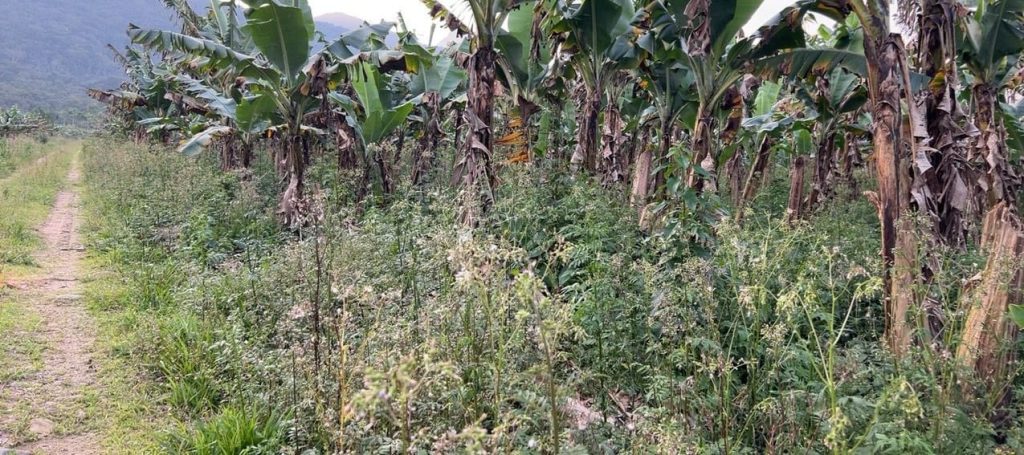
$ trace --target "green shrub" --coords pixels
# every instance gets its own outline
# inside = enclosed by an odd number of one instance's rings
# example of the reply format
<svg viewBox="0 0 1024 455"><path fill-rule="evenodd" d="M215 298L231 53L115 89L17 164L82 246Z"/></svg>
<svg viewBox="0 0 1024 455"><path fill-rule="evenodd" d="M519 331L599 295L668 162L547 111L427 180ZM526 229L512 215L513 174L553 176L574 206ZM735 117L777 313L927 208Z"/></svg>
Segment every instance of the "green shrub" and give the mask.
<svg viewBox="0 0 1024 455"><path fill-rule="evenodd" d="M198 415L205 411L215 409L222 399L222 392L217 376L218 367L214 345L216 341L215 334L207 323L200 320L196 315L180 312L163 320L155 344L155 362L169 389L169 404L188 413Z"/></svg>
<svg viewBox="0 0 1024 455"><path fill-rule="evenodd" d="M262 161L250 180L218 172L210 159L190 160L165 152L133 149L101 154L93 145L85 164L104 179L91 181L93 208L104 215L92 241L122 268L132 307L154 322L137 326L138 338L153 346L130 352L160 381L183 429L168 441L171 452L222 453L254 446L326 452L497 452L710 452L986 452L997 445L996 435L1015 445L1021 430L1016 422L997 429L988 421L993 405L960 392L977 378L963 376L949 353L920 346L898 363L881 347L883 327L875 208L843 190L811 216L790 226L782 221L787 190L781 177L750 205L740 226L714 199L664 213L677 218L679 229L643 231L619 189L607 189L542 165L506 170L494 210L473 233L457 228L453 191L446 186L402 187L389 203L353 200L360 176L331 171L329 163L310 168L311 223L294 233L281 233L273 217L277 188L273 171ZM923 250L941 259L931 262L935 279L920 291L947 305L946 346L954 347L964 312L957 302L962 280L977 273L984 259L976 251ZM1006 409L1011 423L1018 410Z"/></svg>
<svg viewBox="0 0 1024 455"><path fill-rule="evenodd" d="M201 422L191 429L180 429L168 436L163 448L169 453L195 455L268 455L280 453L284 439L285 425L281 418L273 413L257 412L229 407L207 420Z"/></svg>

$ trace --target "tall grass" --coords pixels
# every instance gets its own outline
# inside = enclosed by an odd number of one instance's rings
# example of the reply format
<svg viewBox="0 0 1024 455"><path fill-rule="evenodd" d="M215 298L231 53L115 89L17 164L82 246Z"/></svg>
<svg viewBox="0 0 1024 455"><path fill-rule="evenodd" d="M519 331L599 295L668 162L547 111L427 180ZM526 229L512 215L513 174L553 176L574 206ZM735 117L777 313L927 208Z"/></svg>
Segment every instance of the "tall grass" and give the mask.
<svg viewBox="0 0 1024 455"><path fill-rule="evenodd" d="M58 141L41 144L36 141L19 140L6 143L17 158L10 162L15 168L0 180L0 207L4 213L0 220L0 275L4 268L12 269L17 266L30 266L34 264L31 253L40 246L36 230L45 220L52 206L56 194L64 187L71 164L80 149L80 142Z"/></svg>
<svg viewBox="0 0 1024 455"><path fill-rule="evenodd" d="M45 151L49 150L45 145L35 140L21 137L16 137L12 138L0 138L0 179L7 177L16 170L34 159L40 158Z"/></svg>
<svg viewBox="0 0 1024 455"><path fill-rule="evenodd" d="M897 363L881 346L881 301L874 210L866 201L841 194L819 214L790 228L783 221L785 185L773 185L755 202L742 227L724 219L714 225L711 248L678 248L687 239L640 231L630 209L614 192L544 169L506 169L497 206L481 228L472 233L456 228L452 193L444 186L410 189L387 206L352 203L351 182L324 166L311 169L314 214L309 226L296 233L279 233L273 218L276 181L268 163L261 163L251 180L217 172L209 157L192 162L168 152L97 142L85 148L94 244L127 282L126 293L104 309L123 318L131 339L118 354L134 361L158 384L157 398L181 426L163 437L167 451L215 454L219 450L354 452L603 452L668 453L917 452L978 453L1018 445L1021 425L992 426L985 404L960 391L978 379L963 375L948 355L923 346ZM942 276L927 292L937 296L955 294L960 280L978 271L970 255L945 252ZM952 310L948 327L955 332L961 313Z"/></svg>

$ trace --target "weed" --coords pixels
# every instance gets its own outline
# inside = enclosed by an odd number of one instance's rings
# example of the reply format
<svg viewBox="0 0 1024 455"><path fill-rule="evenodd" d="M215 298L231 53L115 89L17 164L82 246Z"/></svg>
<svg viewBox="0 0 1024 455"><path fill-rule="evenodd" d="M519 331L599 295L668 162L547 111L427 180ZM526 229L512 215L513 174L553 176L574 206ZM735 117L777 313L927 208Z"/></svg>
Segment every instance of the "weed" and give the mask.
<svg viewBox="0 0 1024 455"><path fill-rule="evenodd" d="M180 429L170 434L164 444L164 450L169 453L203 455L226 455L233 454L256 455L268 455L280 453L281 447L284 437L284 426L281 418L271 413L255 412L232 408L226 408L216 415L200 423L194 429Z"/></svg>
<svg viewBox="0 0 1024 455"><path fill-rule="evenodd" d="M881 302L874 209L863 199L828 207L792 226L784 223L785 181L775 182L748 206L739 226L713 201L681 202L666 212L679 221L678 230L641 230L633 209L607 189L542 166L507 170L496 206L475 232L455 230L454 193L443 186L401 188L391 204L358 203L341 189L354 187L352 176L312 167L313 221L293 235L279 232L273 219L275 174L266 162L258 161L251 181L216 173L214 162L94 142L85 151L88 180L95 245L125 283L118 293L97 302L133 340L117 351L156 383L153 399L171 408L177 428L163 448L187 453L215 453L219 450L317 450L323 452L445 452L472 451L577 452L800 452L909 451L976 452L994 448L988 405L958 393L965 378L949 355L921 346L898 363L881 347ZM944 253L925 292L943 302L955 301L961 280L978 272L976 252ZM955 341L963 311L953 311L944 338ZM1012 443L1021 431L1014 424L1000 432ZM681 219L689 216L715 217L715 223Z"/></svg>

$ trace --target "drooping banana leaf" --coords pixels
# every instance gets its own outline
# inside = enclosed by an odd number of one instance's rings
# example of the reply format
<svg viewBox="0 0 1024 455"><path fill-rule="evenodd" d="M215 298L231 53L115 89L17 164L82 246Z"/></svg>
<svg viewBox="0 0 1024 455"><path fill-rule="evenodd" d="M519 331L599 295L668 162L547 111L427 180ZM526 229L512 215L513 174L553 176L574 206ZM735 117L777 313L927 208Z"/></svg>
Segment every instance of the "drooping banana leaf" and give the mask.
<svg viewBox="0 0 1024 455"><path fill-rule="evenodd" d="M271 125L283 122L279 115L277 108L272 98L266 95L258 95L252 97L244 98L238 105L236 111L236 125L242 131L250 133L256 133L264 130Z"/></svg>
<svg viewBox="0 0 1024 455"><path fill-rule="evenodd" d="M829 77L829 92L828 101L837 114L851 112L858 109L868 101L868 95L860 77L841 68L834 68Z"/></svg>
<svg viewBox="0 0 1024 455"><path fill-rule="evenodd" d="M181 86L186 93L200 100L205 101L205 107L209 110L214 112L221 117L234 118L236 114L236 104L234 100L228 97L223 96L212 88L204 84L203 82L184 74L173 75L172 80L176 83Z"/></svg>
<svg viewBox="0 0 1024 455"><path fill-rule="evenodd" d="M250 53L254 50L252 42L250 38L242 33L242 24L238 17L237 0L210 0L210 10L213 17L213 22L217 28L216 32L220 42L229 47L244 53Z"/></svg>
<svg viewBox="0 0 1024 455"><path fill-rule="evenodd" d="M772 108L778 100L782 85L772 81L765 81L759 89L754 102L754 109L752 113L753 117L767 114L771 112Z"/></svg>
<svg viewBox="0 0 1024 455"><path fill-rule="evenodd" d="M535 10L536 6L536 1L528 1L521 4L517 9L510 12L504 27L497 35L495 39L495 45L501 56L500 65L505 84L514 90L521 89L516 95L526 95L527 99L543 78L545 72L544 68L551 59L551 53L549 48L532 42ZM539 52L539 58L531 57L531 47L536 45Z"/></svg>
<svg viewBox="0 0 1024 455"><path fill-rule="evenodd" d="M806 34L803 29L804 18L810 13L817 13L836 21L842 21L849 15L850 10L846 2L834 0L801 0L782 9L778 14L759 27L755 33L745 41L751 41L751 50L750 57L755 59L769 56L780 50L803 48L807 46Z"/></svg>
<svg viewBox="0 0 1024 455"><path fill-rule="evenodd" d="M856 74L867 77L867 62L863 54L843 50L831 49L809 49L791 49L780 52L776 55L762 59L756 62L756 69L763 75L769 77L776 77L783 76L793 78L804 78L814 73L816 69L827 73L840 66L844 67Z"/></svg>
<svg viewBox="0 0 1024 455"><path fill-rule="evenodd" d="M612 46L618 36L622 35L630 30L630 24L635 14L632 1L626 0L585 0L581 3L575 4L560 3L561 17L552 25L551 30L555 33L567 33L564 45L577 50L576 54L585 57L593 55L603 56Z"/></svg>
<svg viewBox="0 0 1024 455"><path fill-rule="evenodd" d="M346 33L342 35L336 40L325 47L326 50L339 59L343 60L353 58L361 52L386 48L385 40L396 24L392 22L382 22L378 24L366 24L352 31Z"/></svg>
<svg viewBox="0 0 1024 455"><path fill-rule="evenodd" d="M250 64L255 60L253 56L238 52L220 43L210 40L192 37L187 35L167 31L148 29L143 29L130 25L127 33L132 41L148 48L166 52L178 52L205 56L218 63L230 65L238 65L242 66Z"/></svg>
<svg viewBox="0 0 1024 455"><path fill-rule="evenodd" d="M1020 159L1024 153L1024 125L1021 121L1024 110L1024 102L1012 105L1005 103L1000 103L1001 113L1006 131L1006 144L1011 155L1010 159Z"/></svg>
<svg viewBox="0 0 1024 455"><path fill-rule="evenodd" d="M773 77L806 78L817 70L827 73L838 67L842 67L863 78L868 78L866 57L862 54L846 50L814 48L806 49L794 49L782 51L776 55L758 60L754 62L755 71L765 77ZM914 72L910 72L910 80L912 88L915 92L927 84L929 80L927 76Z"/></svg>
<svg viewBox="0 0 1024 455"><path fill-rule="evenodd" d="M712 52L716 55L722 55L725 48L732 41L741 28L749 22L752 16L762 4L764 0L721 0L712 2L709 10L711 22L711 35L713 42Z"/></svg>
<svg viewBox="0 0 1024 455"><path fill-rule="evenodd" d="M312 38L315 32L315 21L310 7L307 0L246 0L246 4L251 8L256 9L269 4L276 4L280 6L297 8L301 11L304 25L307 31L308 36Z"/></svg>
<svg viewBox="0 0 1024 455"><path fill-rule="evenodd" d="M217 125L208 128L192 137L181 146L178 151L187 156L193 156L201 152L212 143L214 139L231 133L235 130L229 126Z"/></svg>

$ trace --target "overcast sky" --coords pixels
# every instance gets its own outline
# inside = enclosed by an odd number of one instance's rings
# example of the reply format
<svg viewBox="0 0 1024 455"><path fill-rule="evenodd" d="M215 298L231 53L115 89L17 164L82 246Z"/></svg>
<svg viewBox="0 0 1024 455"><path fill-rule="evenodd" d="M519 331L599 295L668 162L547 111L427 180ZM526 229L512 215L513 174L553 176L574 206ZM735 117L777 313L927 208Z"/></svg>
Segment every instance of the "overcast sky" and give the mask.
<svg viewBox="0 0 1024 455"><path fill-rule="evenodd" d="M429 33L432 23L427 10L420 0L308 0L316 15L334 12L343 12L363 19L373 23L383 20L395 21L400 11L404 16L407 26L425 39ZM747 31L755 29L765 21L780 12L782 8L795 2L795 0L765 0L748 25ZM462 3L455 0L445 0L442 4L455 5ZM463 12L456 9L457 14Z"/></svg>

